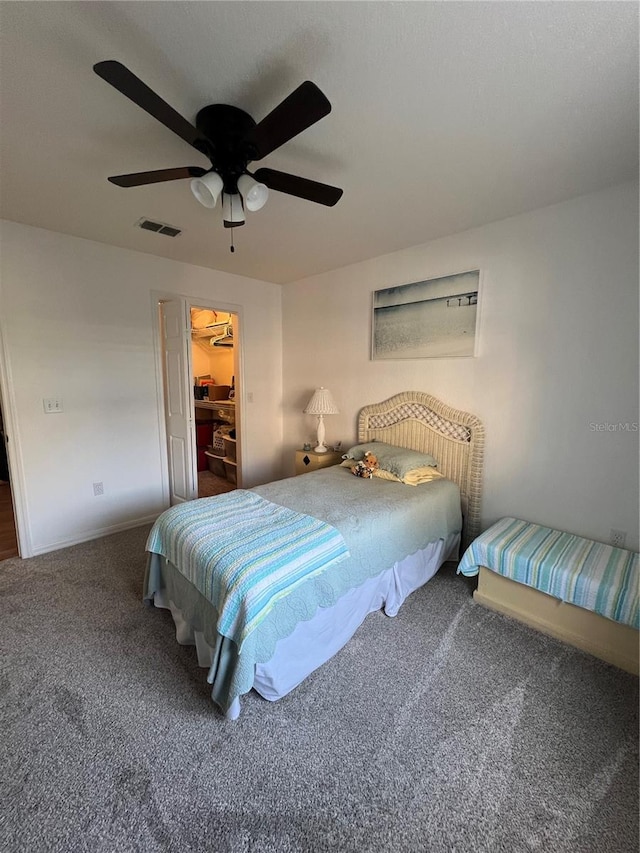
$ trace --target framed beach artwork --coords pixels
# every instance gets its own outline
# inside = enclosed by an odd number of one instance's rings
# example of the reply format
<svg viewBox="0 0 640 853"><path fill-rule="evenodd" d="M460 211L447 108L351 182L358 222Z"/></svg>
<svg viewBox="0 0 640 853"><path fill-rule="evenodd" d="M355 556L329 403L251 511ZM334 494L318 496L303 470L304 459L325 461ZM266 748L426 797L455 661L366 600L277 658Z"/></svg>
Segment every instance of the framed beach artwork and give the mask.
<svg viewBox="0 0 640 853"><path fill-rule="evenodd" d="M461 357L473 357L475 353L480 270L474 270L376 290L373 295L372 359L399 359Z"/></svg>

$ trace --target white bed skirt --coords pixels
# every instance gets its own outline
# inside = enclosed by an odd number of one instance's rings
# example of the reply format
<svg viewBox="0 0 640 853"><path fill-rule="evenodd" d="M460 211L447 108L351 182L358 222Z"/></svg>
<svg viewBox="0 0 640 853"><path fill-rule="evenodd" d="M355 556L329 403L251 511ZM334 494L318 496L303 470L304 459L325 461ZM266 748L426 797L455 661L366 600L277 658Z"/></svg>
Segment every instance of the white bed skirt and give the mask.
<svg viewBox="0 0 640 853"><path fill-rule="evenodd" d="M330 608L319 608L312 619L299 623L290 635L278 641L274 654L266 663L257 664L253 688L268 701L276 701L289 693L316 669L336 654L351 638L369 613L382 609L389 616L395 616L408 595L429 581L444 562L451 558L457 558L460 539L460 534L454 534L445 541L441 539L397 563L392 567L345 594ZM199 666L209 669L214 659L213 652L200 631L195 631L184 618L181 611L162 590L155 593L154 605L170 609L176 628L176 639L181 644L196 645ZM236 719L240 712L240 701L238 697L226 713L227 719Z"/></svg>

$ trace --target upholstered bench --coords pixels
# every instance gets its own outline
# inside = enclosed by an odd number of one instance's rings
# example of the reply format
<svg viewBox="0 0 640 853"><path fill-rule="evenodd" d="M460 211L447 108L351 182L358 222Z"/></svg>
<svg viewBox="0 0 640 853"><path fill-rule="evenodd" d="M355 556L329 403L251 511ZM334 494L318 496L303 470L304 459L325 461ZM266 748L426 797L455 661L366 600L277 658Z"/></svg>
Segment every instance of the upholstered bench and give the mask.
<svg viewBox="0 0 640 853"><path fill-rule="evenodd" d="M480 575L474 598L481 604L510 616L637 675L639 668L639 611L638 606L639 554L513 518L503 518L473 541L465 553L458 567L458 572L468 576Z"/></svg>

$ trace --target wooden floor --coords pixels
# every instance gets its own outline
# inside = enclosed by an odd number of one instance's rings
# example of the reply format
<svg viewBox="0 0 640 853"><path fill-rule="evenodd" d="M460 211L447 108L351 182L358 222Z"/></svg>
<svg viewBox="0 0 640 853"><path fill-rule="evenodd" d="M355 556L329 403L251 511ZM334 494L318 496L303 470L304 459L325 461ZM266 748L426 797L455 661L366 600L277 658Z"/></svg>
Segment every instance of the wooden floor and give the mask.
<svg viewBox="0 0 640 853"><path fill-rule="evenodd" d="M16 533L10 484L5 482L0 482L0 560L2 560L19 555Z"/></svg>

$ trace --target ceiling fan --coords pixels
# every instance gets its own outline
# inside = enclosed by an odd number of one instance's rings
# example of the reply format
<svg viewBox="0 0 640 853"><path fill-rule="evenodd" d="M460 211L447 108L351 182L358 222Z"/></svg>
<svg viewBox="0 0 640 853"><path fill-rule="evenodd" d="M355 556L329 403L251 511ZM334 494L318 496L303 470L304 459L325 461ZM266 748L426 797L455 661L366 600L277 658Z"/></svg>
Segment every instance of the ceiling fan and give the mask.
<svg viewBox="0 0 640 853"><path fill-rule="evenodd" d="M310 81L304 82L258 123L242 109L224 104L205 105L197 114L194 127L121 63L112 59L94 64L94 72L210 160L211 169L189 166L113 176L107 179L120 188L190 178L193 195L206 207L214 208L221 194L224 227L233 228L244 224L244 210L257 211L265 205L270 189L328 206L334 206L342 196L342 189L269 168L260 168L253 174L246 169L250 162L260 160L331 112L331 104L318 87Z"/></svg>

